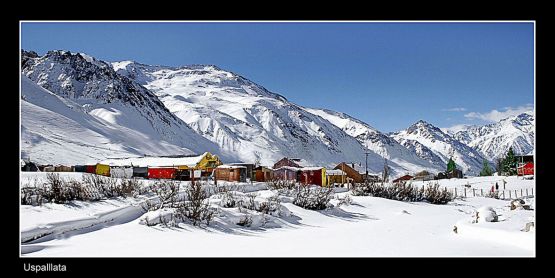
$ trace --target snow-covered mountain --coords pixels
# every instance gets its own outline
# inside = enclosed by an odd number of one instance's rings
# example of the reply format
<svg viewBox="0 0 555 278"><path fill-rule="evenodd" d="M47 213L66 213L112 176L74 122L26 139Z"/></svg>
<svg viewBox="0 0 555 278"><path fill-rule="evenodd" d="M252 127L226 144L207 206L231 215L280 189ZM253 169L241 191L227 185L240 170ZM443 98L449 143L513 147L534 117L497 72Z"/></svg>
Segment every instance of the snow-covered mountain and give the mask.
<svg viewBox="0 0 555 278"><path fill-rule="evenodd" d="M196 65L177 67L146 65L131 61L108 63L84 54L64 51L50 51L42 57L33 52L22 51L22 155L41 163L88 163L108 158L152 154L156 155L201 153L208 151L220 155L224 161L259 161L265 165L271 165L283 157L299 157L315 165L332 166L341 161L364 163L365 152L369 151L369 170L374 173L382 172L385 157L394 175L423 170L443 171L451 155L459 167L470 175L477 174L481 168L483 157L479 151L484 152L487 159L492 160L496 153L505 152L511 143L516 152L528 152L533 144L533 115L521 116L484 127L463 127L454 137L423 121L418 122L406 130L386 135L367 124L343 113L299 106L239 75L212 65Z"/></svg>
<svg viewBox="0 0 555 278"><path fill-rule="evenodd" d="M483 159L482 155L477 151L442 131L438 128L427 122L421 120L404 130L390 134L390 136L402 145L416 152L420 157L426 159L435 164L442 163L436 160L439 157L443 163L444 170L450 157L452 157L460 170L469 175L478 175L482 167Z"/></svg>
<svg viewBox="0 0 555 278"><path fill-rule="evenodd" d="M505 155L511 146L516 154L528 154L534 152L535 124L535 120L532 112L528 112L511 117L502 120L498 122L482 126L471 126L463 129L453 134L455 138L480 152L485 157L491 161L495 161L496 159Z"/></svg>
<svg viewBox="0 0 555 278"><path fill-rule="evenodd" d="M239 160L252 162L257 160L266 165L271 165L283 157L301 157L316 165L334 166L341 161L364 161L365 148L354 138L325 119L308 112L302 107L288 101L283 96L269 91L263 87L243 77L212 65L197 65L178 67L152 66L129 61L111 63L113 67L120 75L128 77L143 85L156 94L169 110L203 136L216 143L224 151L237 154ZM383 158L372 152L369 156L369 170L377 173L383 169ZM400 169L398 165L392 164L391 168Z"/></svg>
<svg viewBox="0 0 555 278"><path fill-rule="evenodd" d="M327 109L321 109L305 108L305 110L323 118L340 128L363 144L366 148L391 161L402 167L405 172L413 173L423 170L433 171L432 170L440 171L444 170L444 166L440 159L432 157L432 159L423 159L417 154L417 150L409 149L399 143L392 138L382 133L368 124L363 122L344 113L332 111Z"/></svg>
<svg viewBox="0 0 555 278"><path fill-rule="evenodd" d="M35 161L41 163L89 163L115 156L134 156L146 154L189 154L209 151L222 155L217 145L199 135L185 123L170 112L166 108L152 92L128 78L118 75L110 65L86 55L64 51L50 51L42 57L33 52L22 51L21 98L21 118L22 157L26 158L30 156Z"/></svg>

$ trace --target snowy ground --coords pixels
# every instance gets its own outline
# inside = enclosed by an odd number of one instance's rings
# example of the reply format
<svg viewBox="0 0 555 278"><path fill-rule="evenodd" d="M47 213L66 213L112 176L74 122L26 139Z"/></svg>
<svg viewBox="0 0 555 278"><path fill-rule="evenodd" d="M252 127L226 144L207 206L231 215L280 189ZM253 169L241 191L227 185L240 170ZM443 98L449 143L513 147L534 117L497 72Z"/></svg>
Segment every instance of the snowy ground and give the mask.
<svg viewBox="0 0 555 278"><path fill-rule="evenodd" d="M270 225L251 228L246 228L217 219L206 229L183 223L176 227L149 226L138 224L144 216L139 205L144 199L123 198L90 203L76 202L67 205L47 204L41 207L21 206L22 256L53 257L247 257L255 256L326 257L383 256L387 257L444 256L535 256L535 229L528 232L521 231L528 222L535 222L535 210L509 210L510 201L479 197L458 199L446 205L394 201L380 198L351 196L353 203L321 211L305 210L283 199L281 204L292 214L281 217L273 217ZM486 222L472 223L474 211L482 206L491 206L499 215L499 222ZM503 177L491 177L442 181L442 186L460 187L470 181L476 185L489 183L490 179ZM509 176L506 187L517 189L534 186L534 182ZM256 183L252 185L245 184L243 191L252 191L260 197L269 196L274 193L264 189L264 184ZM534 198L527 198L526 203L535 209ZM344 197L348 192L335 193L337 199ZM34 236L42 233L43 237L28 241ZM331 201L337 206L338 199ZM457 234L452 230L457 226Z"/></svg>

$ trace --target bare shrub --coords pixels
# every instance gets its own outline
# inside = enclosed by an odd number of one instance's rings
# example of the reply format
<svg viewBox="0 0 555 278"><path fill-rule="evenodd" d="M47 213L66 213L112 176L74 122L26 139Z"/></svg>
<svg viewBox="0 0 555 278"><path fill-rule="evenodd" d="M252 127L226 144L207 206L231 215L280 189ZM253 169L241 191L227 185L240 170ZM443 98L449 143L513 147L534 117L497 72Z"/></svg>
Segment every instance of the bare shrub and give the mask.
<svg viewBox="0 0 555 278"><path fill-rule="evenodd" d="M271 180L266 182L267 185L270 190L283 190L281 189L291 190L295 188L297 186L296 181L292 180L273 179Z"/></svg>
<svg viewBox="0 0 555 278"><path fill-rule="evenodd" d="M159 205L159 209L165 206L174 207L177 200L179 189L179 182L167 180L162 181L157 181L154 185L154 190L155 194L159 197L160 202Z"/></svg>
<svg viewBox="0 0 555 278"><path fill-rule="evenodd" d="M281 202L278 196L272 196L266 199L266 201L258 203L258 206L255 206L255 210L264 214L271 214L274 212L279 211L281 206Z"/></svg>
<svg viewBox="0 0 555 278"><path fill-rule="evenodd" d="M69 200L77 200L82 201L87 200L87 195L82 183L76 180L71 180L66 183L67 196Z"/></svg>
<svg viewBox="0 0 555 278"><path fill-rule="evenodd" d="M407 184L403 182L390 186L383 183L367 182L363 184L357 184L352 191L353 195L358 196L368 196L379 197L393 200L418 202L421 201L427 201L433 204L445 204L453 200L453 194L446 189L440 189L438 182L427 186L419 188L410 184Z"/></svg>
<svg viewBox="0 0 555 278"><path fill-rule="evenodd" d="M447 204L448 202L453 200L453 194L446 189L447 188L440 189L438 183L437 183L427 186L424 193L424 195L426 200L431 203L434 204Z"/></svg>
<svg viewBox="0 0 555 278"><path fill-rule="evenodd" d="M143 186L143 183L135 178L130 178L132 179L122 179L120 183L121 191L121 192L124 196L131 196L136 197L139 195L146 193Z"/></svg>
<svg viewBox="0 0 555 278"><path fill-rule="evenodd" d="M237 206L238 201L234 193L224 186L220 187L218 187L217 190L218 194L221 196L221 200L220 205L225 208L231 208Z"/></svg>
<svg viewBox="0 0 555 278"><path fill-rule="evenodd" d="M240 226L249 227L252 225L253 221L251 216L247 214L243 216L236 224Z"/></svg>
<svg viewBox="0 0 555 278"><path fill-rule="evenodd" d="M46 196L48 200L57 203L66 203L69 199L68 193L66 189L66 182L62 179L58 173L47 173L46 178L46 184L50 189Z"/></svg>
<svg viewBox="0 0 555 278"><path fill-rule="evenodd" d="M178 204L176 211L176 216L184 220L187 219L191 221L193 225L200 225L204 220L208 226L213 217L215 212L210 208L208 201L208 195L200 182L196 182L191 184L192 185L185 190L185 195L186 199Z"/></svg>
<svg viewBox="0 0 555 278"><path fill-rule="evenodd" d="M144 212L153 211L159 209L159 205L157 203L147 200L141 204L141 208L142 208Z"/></svg>
<svg viewBox="0 0 555 278"><path fill-rule="evenodd" d="M321 210L327 208L330 201L333 195L333 188L329 187L319 187L301 186L296 187L296 193L294 199L292 203L303 208L313 210Z"/></svg>
<svg viewBox="0 0 555 278"><path fill-rule="evenodd" d="M347 205L347 206L352 204L352 197L351 199L350 195L346 195L346 196L342 198L338 198L339 201L338 206Z"/></svg>

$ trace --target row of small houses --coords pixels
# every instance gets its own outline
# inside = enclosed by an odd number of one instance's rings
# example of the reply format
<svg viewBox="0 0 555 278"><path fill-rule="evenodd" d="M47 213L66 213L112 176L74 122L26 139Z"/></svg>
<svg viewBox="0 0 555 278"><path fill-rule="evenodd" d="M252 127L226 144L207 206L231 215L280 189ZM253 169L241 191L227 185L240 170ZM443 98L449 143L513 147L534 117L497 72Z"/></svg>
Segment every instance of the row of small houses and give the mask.
<svg viewBox="0 0 555 278"><path fill-rule="evenodd" d="M418 173L413 176L408 174L393 180L393 183L404 181L413 180L424 180L422 181L456 178L463 178L463 174L461 170L457 169L452 169L454 170L439 173L435 175L427 171L422 171ZM530 175L534 175L534 161L532 155L520 155L516 156L517 162L516 168L518 176Z"/></svg>
<svg viewBox="0 0 555 278"><path fill-rule="evenodd" d="M463 178L463 174L461 170L457 169L452 170L444 172L441 172L436 175L425 170L417 173L413 176L408 174L402 176L392 181L394 183L412 180L427 181L431 180L435 180L455 178Z"/></svg>
<svg viewBox="0 0 555 278"><path fill-rule="evenodd" d="M328 170L324 167L312 166L302 159L294 158L284 158L275 163L273 167L259 166L247 163L233 163L223 164L216 155L207 152L198 156L176 156L154 157L149 156L132 158L116 159L109 159L93 165L54 166L50 165L44 166L38 166L30 162L22 162L22 171L65 172L82 172L121 178L129 178L136 177L150 179L165 179L186 180L201 179L211 177L217 181L245 182L248 180L262 182L272 180L287 180L294 181L304 184L327 185L331 184L358 183L364 181L366 176L359 165L340 163L333 169ZM378 180L376 175L367 175L370 180Z"/></svg>

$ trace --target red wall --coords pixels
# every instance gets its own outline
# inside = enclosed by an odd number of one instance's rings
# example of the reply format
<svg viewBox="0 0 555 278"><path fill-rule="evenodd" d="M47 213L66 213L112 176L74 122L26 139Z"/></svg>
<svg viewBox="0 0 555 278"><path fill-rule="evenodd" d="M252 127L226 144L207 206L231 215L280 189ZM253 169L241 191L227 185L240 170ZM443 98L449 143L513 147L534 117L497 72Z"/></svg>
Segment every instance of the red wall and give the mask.
<svg viewBox="0 0 555 278"><path fill-rule="evenodd" d="M297 176L296 171L288 169L277 169L279 170L274 170L273 175L274 178L280 180L296 180L297 178Z"/></svg>
<svg viewBox="0 0 555 278"><path fill-rule="evenodd" d="M96 173L95 165L87 165L86 168L86 172L89 173L94 173L92 174Z"/></svg>
<svg viewBox="0 0 555 278"><path fill-rule="evenodd" d="M300 176L301 178L300 182L303 184L312 185L322 185L322 170L306 170L302 172Z"/></svg>
<svg viewBox="0 0 555 278"><path fill-rule="evenodd" d="M174 179L175 177L176 169L174 168L148 168L148 178L151 179Z"/></svg>
<svg viewBox="0 0 555 278"><path fill-rule="evenodd" d="M534 164L532 163L528 163L523 166L518 168L517 171L518 175L534 175Z"/></svg>

